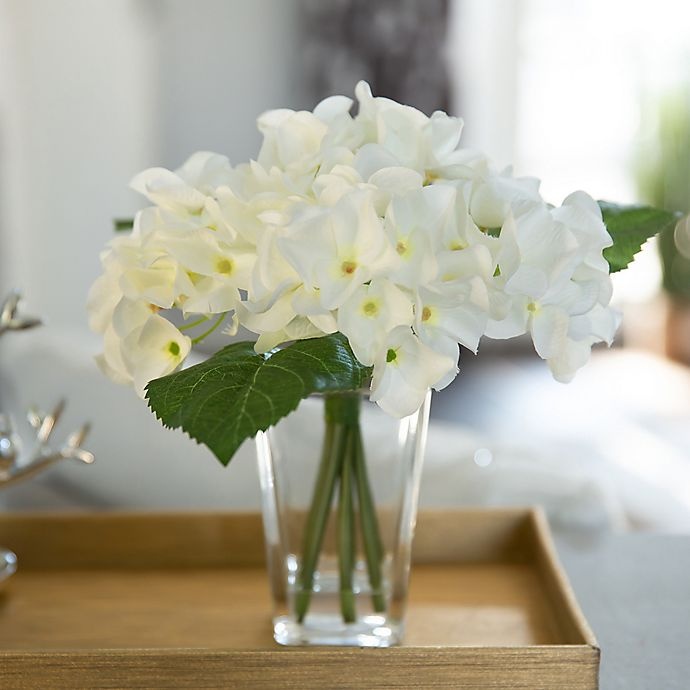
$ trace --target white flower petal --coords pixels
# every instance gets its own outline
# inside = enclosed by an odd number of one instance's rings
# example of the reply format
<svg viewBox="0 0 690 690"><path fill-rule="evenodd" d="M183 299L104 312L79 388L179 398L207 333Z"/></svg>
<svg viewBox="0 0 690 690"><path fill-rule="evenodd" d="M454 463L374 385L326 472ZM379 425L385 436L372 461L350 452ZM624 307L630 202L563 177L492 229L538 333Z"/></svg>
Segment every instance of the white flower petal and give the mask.
<svg viewBox="0 0 690 690"><path fill-rule="evenodd" d="M569 383L574 377L577 371L586 364L589 359L591 352L591 344L586 341L580 341L568 340L564 348L555 356L547 360L548 365L555 380L562 383Z"/></svg>
<svg viewBox="0 0 690 690"><path fill-rule="evenodd" d="M361 147L356 154L353 164L362 179L368 180L377 172L383 169L401 166L401 161L379 144L369 143Z"/></svg>
<svg viewBox="0 0 690 690"><path fill-rule="evenodd" d="M446 374L441 377L433 386L435 390L441 390L448 386L456 377L459 371L458 362L460 353L458 343L453 339L447 336L440 334L436 334L430 339L421 338L424 343L437 353L447 358L453 362L454 366L448 369Z"/></svg>
<svg viewBox="0 0 690 690"><path fill-rule="evenodd" d="M113 312L112 317L112 325L113 329L119 338L124 338L134 330L143 326L155 311L150 304L140 301L134 301L123 297L118 303Z"/></svg>
<svg viewBox="0 0 690 690"><path fill-rule="evenodd" d="M462 118L450 117L445 112L437 111L432 114L426 127L429 133L430 145L436 160L440 163L456 149L459 143L463 126L463 122Z"/></svg>
<svg viewBox="0 0 690 690"><path fill-rule="evenodd" d="M399 326L392 330L385 341L375 361L372 380L371 399L376 402L388 413L400 417L413 413L421 404L428 389L444 382L449 373L455 370L456 362L451 357L440 354L421 342L413 333L409 327Z"/></svg>
<svg viewBox="0 0 690 690"><path fill-rule="evenodd" d="M490 338L495 339L508 339L519 336L525 333L527 328L529 312L527 310L528 299L524 298L515 298L507 305L503 305L508 308L506 318L499 320L490 319L487 324L485 335Z"/></svg>
<svg viewBox="0 0 690 690"><path fill-rule="evenodd" d="M313 111L314 116L324 122L329 123L339 116L349 111L353 103L353 99L340 95L334 95L326 98L316 105Z"/></svg>
<svg viewBox="0 0 690 690"><path fill-rule="evenodd" d="M188 184L176 174L163 168L150 168L140 173L133 178L130 183L131 188L147 197L153 203L170 210L197 213L203 209L206 196Z"/></svg>
<svg viewBox="0 0 690 690"><path fill-rule="evenodd" d="M397 166L378 169L368 180L369 184L373 185L384 191L390 195L397 194L401 194L413 190L422 189L423 182L423 178L421 174L409 168Z"/></svg>
<svg viewBox="0 0 690 690"><path fill-rule="evenodd" d="M113 312L122 295L118 285L119 279L119 271L107 271L99 276L90 289L88 296L87 307L89 315L89 326L92 331L103 334L107 329L111 321Z"/></svg>
<svg viewBox="0 0 690 690"><path fill-rule="evenodd" d="M104 333L104 350L102 354L96 357L96 362L100 369L110 378L117 383L124 384L132 384L132 377L124 361L122 354L122 340L116 333L114 329L111 325Z"/></svg>
<svg viewBox="0 0 690 690"><path fill-rule="evenodd" d="M286 292L277 299L266 310L255 313L249 310L247 303L242 303L237 306L237 311L241 324L253 332L258 334L274 332L285 328L292 320L296 315L292 303L292 292Z"/></svg>
<svg viewBox="0 0 690 690"><path fill-rule="evenodd" d="M552 306L538 307L531 320L531 332L536 352L541 358L546 359L557 356L565 347L569 323L568 315L558 307Z"/></svg>
<svg viewBox="0 0 690 690"><path fill-rule="evenodd" d="M232 178L232 168L227 157L219 154L207 151L200 151L191 155L183 165L174 172L189 185L206 195L210 195L214 193L217 187L230 182Z"/></svg>
<svg viewBox="0 0 690 690"><path fill-rule="evenodd" d="M187 356L191 348L191 339L184 335L172 324L164 318L158 315L152 315L145 324L128 335L122 342L122 357L127 369L131 374L135 388L140 395L144 396L144 389L148 382L172 372L182 363Z"/></svg>
<svg viewBox="0 0 690 690"><path fill-rule="evenodd" d="M535 266L523 264L517 270L507 281L505 285L505 290L507 294L516 295L526 295L533 299L538 299L542 297L548 288L549 282L544 268L540 266Z"/></svg>
<svg viewBox="0 0 690 690"><path fill-rule="evenodd" d="M330 312L325 314L313 314L307 317L308 319L321 333L330 334L334 333L338 331L337 323L334 314Z"/></svg>

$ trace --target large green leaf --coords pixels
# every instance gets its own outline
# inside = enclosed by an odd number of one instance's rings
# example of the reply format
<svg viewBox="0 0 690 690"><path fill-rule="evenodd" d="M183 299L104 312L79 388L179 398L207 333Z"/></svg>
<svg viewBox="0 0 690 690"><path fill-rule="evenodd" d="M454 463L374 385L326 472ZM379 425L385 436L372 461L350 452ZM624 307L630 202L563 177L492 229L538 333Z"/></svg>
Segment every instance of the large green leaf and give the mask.
<svg viewBox="0 0 690 690"><path fill-rule="evenodd" d="M362 365L354 356L345 337L337 333L329 336L300 341L269 356L256 354L250 341L229 345L202 363L150 382L146 389L149 406L164 425L173 428L180 427L196 440L206 445L225 466L244 440L269 427L296 408L302 399L313 393L356 390L362 387L371 373L371 369Z"/></svg>
<svg viewBox="0 0 690 690"><path fill-rule="evenodd" d="M653 236L674 225L681 215L647 206L623 206L599 200L604 222L613 240L613 245L605 249L603 254L609 264L611 273L621 270L627 267L644 243Z"/></svg>

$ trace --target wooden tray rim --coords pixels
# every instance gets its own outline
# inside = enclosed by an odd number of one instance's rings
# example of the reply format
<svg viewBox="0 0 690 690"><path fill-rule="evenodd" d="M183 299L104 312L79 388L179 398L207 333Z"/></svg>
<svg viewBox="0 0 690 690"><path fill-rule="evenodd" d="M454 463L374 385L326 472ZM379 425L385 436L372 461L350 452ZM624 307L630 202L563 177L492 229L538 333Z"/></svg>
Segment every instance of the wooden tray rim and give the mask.
<svg viewBox="0 0 690 690"><path fill-rule="evenodd" d="M458 521L493 521L507 529L512 522L514 529L525 528L535 550L530 556L546 579L552 606L561 607L567 613L569 623L583 643L512 646L412 646L390 648L386 650L306 647L259 649L143 648L40 650L0 650L0 658L7 660L66 656L89 658L102 655L116 658L137 658L147 654L154 656L183 655L196 658L208 655L239 659L250 656L288 652L316 654L325 660L332 655L355 654L360 651L370 654L399 655L403 657L432 653L471 656L481 650L512 653L519 649L547 655L555 651L574 658L586 657L599 659L600 651L597 641L580 607L557 554L545 514L540 507L522 508L478 508L420 510L413 560L417 561L420 550L422 562L437 562L424 551L426 544L420 543L420 525L433 525L429 531L437 533L437 528L451 525ZM249 545L251 565L263 560L263 536L260 514L256 512L203 510L181 511L140 511L110 510L96 512L87 511L8 513L0 515L0 543L4 543L13 531L20 533L22 545L36 543L36 539L50 540L47 533L60 534L69 526L72 537L97 532L102 528L129 530L131 524L141 523L148 527L175 524L192 533L209 524L213 533L215 524L239 523L244 527L242 543ZM200 542L204 550L225 535L215 533L209 542ZM228 566L227 559L202 565ZM31 564L27 568L53 569L43 564ZM160 568L170 564L163 563L147 567ZM500 555L485 560L501 561ZM198 565L192 562L175 567ZM137 567L129 563L118 567ZM256 549L258 531L260 549ZM72 567L100 567L95 565L77 566ZM20 553L20 569L24 558ZM455 562L445 557L441 561Z"/></svg>

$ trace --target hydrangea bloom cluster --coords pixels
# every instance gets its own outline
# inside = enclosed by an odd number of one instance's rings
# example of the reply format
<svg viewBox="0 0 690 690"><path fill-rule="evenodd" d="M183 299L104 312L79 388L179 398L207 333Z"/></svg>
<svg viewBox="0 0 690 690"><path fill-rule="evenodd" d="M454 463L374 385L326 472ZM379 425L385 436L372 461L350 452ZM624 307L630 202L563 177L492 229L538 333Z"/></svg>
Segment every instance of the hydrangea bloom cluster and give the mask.
<svg viewBox="0 0 690 690"><path fill-rule="evenodd" d="M256 350L264 353L284 342L342 332L361 363L373 366L371 397L387 412L400 417L416 410L429 386L439 389L451 383L458 371L459 344L476 353L481 337L510 338L529 332L536 350L559 381L568 381L587 360L593 343L612 341L619 319L609 305L612 289L603 249L611 244L597 203L584 192L574 192L557 209L546 204L539 194L539 181L494 169L484 155L459 147L463 121L438 111L429 117L414 108L372 95L369 86L361 81L356 88L358 114L351 115L352 100L341 95L325 99L312 112L281 109L261 114L257 124L264 138L257 160L233 167L223 155L197 152L176 172L154 167L136 176L131 184L154 204L138 213L131 234L115 238L101 257L104 271L90 293L91 327L105 337L100 365L114 380L132 384L141 392L149 380L174 371L189 354L192 340L160 313L175 307L195 321L227 317L226 332L233 333L240 324L257 335Z"/></svg>

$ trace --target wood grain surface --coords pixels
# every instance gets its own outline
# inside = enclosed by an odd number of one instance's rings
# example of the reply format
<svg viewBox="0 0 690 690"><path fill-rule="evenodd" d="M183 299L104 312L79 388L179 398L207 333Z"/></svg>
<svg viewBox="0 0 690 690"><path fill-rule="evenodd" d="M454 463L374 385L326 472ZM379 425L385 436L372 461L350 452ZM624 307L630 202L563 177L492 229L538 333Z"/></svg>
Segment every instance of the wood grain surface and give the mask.
<svg viewBox="0 0 690 690"><path fill-rule="evenodd" d="M259 516L244 514L133 514L0 516L0 541L18 552L21 567L0 597L0 688L268 688L551 688L596 689L599 651L554 555L544 519L532 511L440 511L420 515L411 586L406 645L385 651L342 648L281 648L272 641L269 589L262 563L263 546Z"/></svg>
<svg viewBox="0 0 690 690"><path fill-rule="evenodd" d="M95 567L140 568L258 565L264 564L263 528L260 514L233 512L224 513L182 512L169 513L111 512L107 513L44 513L0 515L0 543L12 549L20 556L23 569L46 568L50 569ZM419 517L414 541L413 558L415 562L436 562L524 561L531 557L531 544L536 537L529 511L519 509L473 510L425 511Z"/></svg>
<svg viewBox="0 0 690 690"><path fill-rule="evenodd" d="M267 579L263 569L248 567L157 571L62 570L47 576L46 571L24 571L0 601L0 621L11 621L11 625L0 625L0 649L196 648L272 649L271 612ZM559 644L563 642L553 610L544 599L538 574L527 564L421 565L415 569L411 587L406 643L413 646L460 645L505 646Z"/></svg>
<svg viewBox="0 0 690 690"><path fill-rule="evenodd" d="M342 649L239 650L217 651L163 650L101 651L96 661L92 653L82 651L51 654L5 654L2 658L2 687L13 690L90 690L136 688L180 688L195 690L256 688L262 690L328 690L334 688L349 690L399 689L528 690L592 690L597 688L598 661L585 647L459 648L442 648Z"/></svg>

